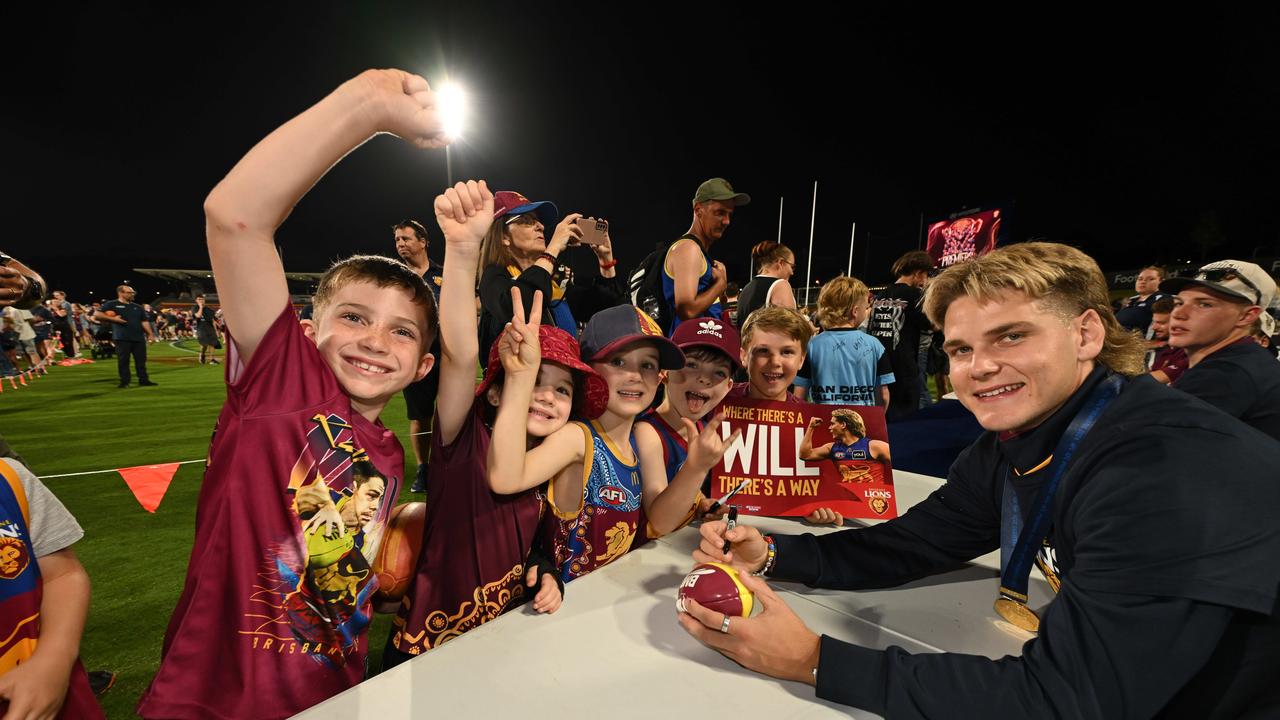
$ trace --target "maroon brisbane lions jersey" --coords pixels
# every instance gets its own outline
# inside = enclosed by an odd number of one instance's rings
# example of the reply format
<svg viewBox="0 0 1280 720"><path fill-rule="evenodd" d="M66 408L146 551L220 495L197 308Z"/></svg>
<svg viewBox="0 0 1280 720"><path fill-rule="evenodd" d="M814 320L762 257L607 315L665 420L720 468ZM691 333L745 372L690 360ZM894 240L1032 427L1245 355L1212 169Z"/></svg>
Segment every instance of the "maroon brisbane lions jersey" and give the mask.
<svg viewBox="0 0 1280 720"><path fill-rule="evenodd" d="M427 483L427 520L415 575L398 612L390 642L398 651L416 656L495 618L524 597L525 561L535 538L544 507L541 491L534 489L511 495L498 495L491 491L486 474L486 460L491 439L482 417L484 397L480 397L451 445L440 445L438 433L434 434Z"/></svg>
<svg viewBox="0 0 1280 720"><path fill-rule="evenodd" d="M284 308L246 367L231 344L227 365L227 398L215 428L197 511L195 537L183 591L166 631L161 667L137 708L143 718L287 718L363 680L372 596L378 584L370 569L400 484L404 453L392 432L354 412L348 398L314 344L305 337L291 308Z"/></svg>

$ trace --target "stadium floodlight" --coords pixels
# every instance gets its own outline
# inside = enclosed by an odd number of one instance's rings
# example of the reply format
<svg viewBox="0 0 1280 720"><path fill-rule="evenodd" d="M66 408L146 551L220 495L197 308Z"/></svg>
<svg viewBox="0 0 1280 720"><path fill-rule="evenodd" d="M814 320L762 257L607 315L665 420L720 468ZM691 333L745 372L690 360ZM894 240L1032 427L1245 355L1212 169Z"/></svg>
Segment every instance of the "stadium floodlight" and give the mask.
<svg viewBox="0 0 1280 720"><path fill-rule="evenodd" d="M437 91L437 100L443 121L445 134L452 140L459 140L465 130L468 110L466 92L458 85L448 81Z"/></svg>

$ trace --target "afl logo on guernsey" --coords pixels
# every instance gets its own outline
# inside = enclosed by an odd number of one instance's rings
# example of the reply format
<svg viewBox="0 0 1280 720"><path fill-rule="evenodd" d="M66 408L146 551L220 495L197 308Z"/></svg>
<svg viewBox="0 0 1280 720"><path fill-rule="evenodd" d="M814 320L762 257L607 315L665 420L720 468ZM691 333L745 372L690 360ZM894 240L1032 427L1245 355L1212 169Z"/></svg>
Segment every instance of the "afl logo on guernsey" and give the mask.
<svg viewBox="0 0 1280 720"><path fill-rule="evenodd" d="M622 489L616 486L605 486L600 489L598 495L600 499L604 504L616 507L626 504L629 498L628 493Z"/></svg>
<svg viewBox="0 0 1280 720"><path fill-rule="evenodd" d="M0 579L7 580L16 579L26 568L29 563L30 556L26 546L21 538L4 536L0 538Z"/></svg>

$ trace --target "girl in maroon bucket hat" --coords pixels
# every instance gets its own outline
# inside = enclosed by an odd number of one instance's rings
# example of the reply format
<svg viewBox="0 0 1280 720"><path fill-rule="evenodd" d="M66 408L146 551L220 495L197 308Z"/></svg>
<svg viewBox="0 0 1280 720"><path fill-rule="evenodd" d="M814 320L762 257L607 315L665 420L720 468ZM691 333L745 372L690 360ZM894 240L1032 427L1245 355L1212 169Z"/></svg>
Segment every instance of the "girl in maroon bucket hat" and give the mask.
<svg viewBox="0 0 1280 720"><path fill-rule="evenodd" d="M492 219L493 196L483 184L468 183L449 190L436 201L437 219L447 242L440 301L440 383L427 484L427 512L415 576L402 601L384 655L384 667L390 667L460 635L531 597L534 610L547 614L559 608L563 592L552 567L533 547L544 506L544 492L537 487L512 495L495 495L487 484L485 463L504 377L498 342L490 349L484 383L477 383L474 371L480 355L475 323L475 276L480 243ZM602 378L579 359L579 344L565 331L549 326L538 329L543 364L527 409L524 445L531 447L568 423L571 415L595 417L603 410L608 390ZM521 308L518 288L513 288L514 305Z"/></svg>

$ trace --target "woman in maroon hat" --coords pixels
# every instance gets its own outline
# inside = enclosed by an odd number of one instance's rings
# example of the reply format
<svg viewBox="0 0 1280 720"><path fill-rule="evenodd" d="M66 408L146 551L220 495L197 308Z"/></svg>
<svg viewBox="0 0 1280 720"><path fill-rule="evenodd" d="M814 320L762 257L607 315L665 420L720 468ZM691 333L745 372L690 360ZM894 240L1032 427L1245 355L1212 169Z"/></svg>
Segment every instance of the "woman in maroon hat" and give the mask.
<svg viewBox="0 0 1280 720"><path fill-rule="evenodd" d="M432 437L431 461L426 482L427 512L415 575L401 604L384 656L384 667L391 667L481 625L529 597L536 611L550 614L558 608L563 594L550 564L531 551L545 506L541 487L508 496L492 493L485 473L494 417L504 378L497 342L488 352L488 369L483 383L477 383L474 370L479 358L474 322L475 289L473 285L481 240L492 221L492 195L471 197L472 214L468 217L451 191L437 200L437 217L445 237L446 251L440 300L440 388ZM579 344L565 331L546 325L539 330L542 364L528 408L525 431L531 448L568 423L571 414L596 418L605 406L608 391L603 379L579 359ZM508 302L521 303L519 288L512 288ZM533 309L540 313L542 295L535 293Z"/></svg>
<svg viewBox="0 0 1280 720"><path fill-rule="evenodd" d="M494 221L481 245L479 288L481 307L479 331L480 351L486 354L512 317L511 288L518 287L524 300L524 312L528 314L534 292L542 291L544 299L543 324L557 326L576 338L578 330L577 318L587 319L598 311L627 301L626 289L617 269L607 228L602 243L586 245L594 251L598 272L582 276L577 283L566 280L568 265L562 256L566 248L579 245L584 231L574 222L583 217L580 213L571 213L557 224L558 212L555 205L548 201L532 202L518 192L500 191L495 194ZM546 229L555 226L549 241L545 237Z"/></svg>

